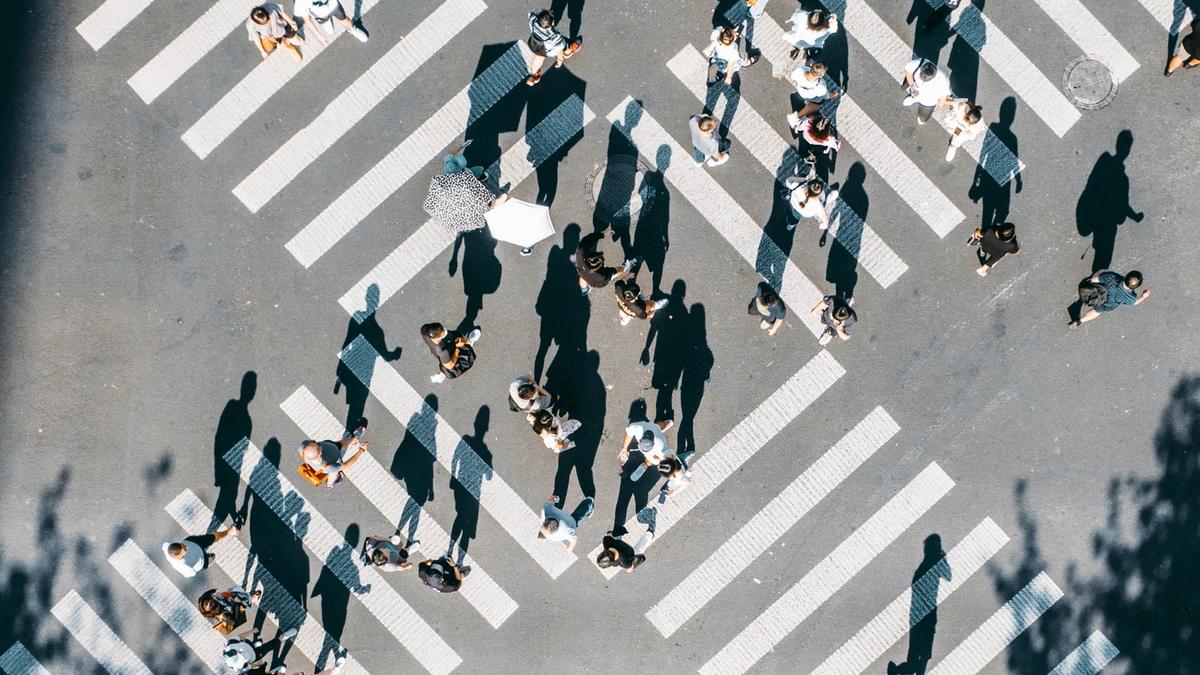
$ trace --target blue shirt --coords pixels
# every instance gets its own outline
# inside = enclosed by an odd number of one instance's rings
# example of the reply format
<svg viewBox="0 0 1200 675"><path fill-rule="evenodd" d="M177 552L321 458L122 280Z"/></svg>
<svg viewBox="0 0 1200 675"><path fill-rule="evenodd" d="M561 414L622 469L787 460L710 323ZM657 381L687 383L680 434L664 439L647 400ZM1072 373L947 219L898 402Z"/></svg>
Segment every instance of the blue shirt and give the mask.
<svg viewBox="0 0 1200 675"><path fill-rule="evenodd" d="M1105 303L1097 307L1097 311L1111 311L1122 305L1134 305L1138 296L1130 289L1125 286L1124 277L1117 273L1109 271L1100 274L1097 281L1106 287L1107 295Z"/></svg>

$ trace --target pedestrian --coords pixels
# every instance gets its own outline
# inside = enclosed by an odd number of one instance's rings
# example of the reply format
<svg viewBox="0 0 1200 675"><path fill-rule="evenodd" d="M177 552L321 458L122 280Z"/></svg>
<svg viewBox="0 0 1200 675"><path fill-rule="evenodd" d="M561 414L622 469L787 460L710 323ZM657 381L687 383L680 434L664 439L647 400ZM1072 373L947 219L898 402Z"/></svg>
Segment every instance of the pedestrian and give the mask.
<svg viewBox="0 0 1200 675"><path fill-rule="evenodd" d="M531 413L550 408L554 400L553 395L538 384L530 373L516 378L510 385L508 394L510 411L521 412Z"/></svg>
<svg viewBox="0 0 1200 675"><path fill-rule="evenodd" d="M631 456L631 451L639 451L642 456L641 464L630 474L630 480L638 482L647 468L655 467L668 455L675 452L669 448L664 432L673 427L672 419L654 422L642 421L632 422L626 427L618 457L618 463L623 468Z"/></svg>
<svg viewBox="0 0 1200 675"><path fill-rule="evenodd" d="M723 150L723 140L717 136L717 121L713 116L705 114L691 116L689 120L689 126L693 148L693 157L697 166L706 164L711 167L720 166L729 160L729 153Z"/></svg>
<svg viewBox="0 0 1200 675"><path fill-rule="evenodd" d="M825 325L825 329L819 338L819 344L824 345L831 341L835 335L844 341L851 339L849 331L857 323L857 316L848 301L834 295L830 295L825 297L812 308L811 313L820 312L821 321Z"/></svg>
<svg viewBox="0 0 1200 675"><path fill-rule="evenodd" d="M605 536L602 541L602 550L596 560L596 565L602 569L618 566L630 573L644 562L647 556L635 552L634 548L616 536L610 531Z"/></svg>
<svg viewBox="0 0 1200 675"><path fill-rule="evenodd" d="M201 595L197 603L200 613L208 620L213 628L225 635L229 635L233 630L246 621L248 609L261 599L262 591L258 590L248 594L241 586L235 586L226 591L218 592L216 588L210 589Z"/></svg>
<svg viewBox="0 0 1200 675"><path fill-rule="evenodd" d="M303 44L303 39L298 32L297 26L294 20L283 12L282 8L277 3L267 3L253 8L245 24L249 39L256 46L264 60L282 46L290 52L296 61L301 61L303 57L299 47Z"/></svg>
<svg viewBox="0 0 1200 675"><path fill-rule="evenodd" d="M581 239L574 255L574 260L579 276L578 282L581 294L588 295L593 288L601 288L606 286L615 278L619 279L629 275L633 269L640 261L637 257L626 260L621 268L607 267L604 253L598 249L598 244L603 238L603 232L592 232Z"/></svg>
<svg viewBox="0 0 1200 675"><path fill-rule="evenodd" d="M531 33L527 43L533 54L530 64L530 74L526 80L526 84L531 86L537 84L542 77L541 68L548 56L555 57L555 68L559 68L581 48L582 38L577 36L569 43L556 29L557 20L551 10L544 9L539 11L529 13L529 25Z"/></svg>
<svg viewBox="0 0 1200 675"><path fill-rule="evenodd" d="M793 45L790 55L793 59L798 58L803 50L806 58L816 58L820 56L820 51L828 37L838 31L838 20L835 14L823 9L806 10L801 6L796 9L785 24L791 24L791 28L781 36L785 41Z"/></svg>
<svg viewBox="0 0 1200 675"><path fill-rule="evenodd" d="M824 116L819 112L814 112L810 115L802 116L798 111L787 114L787 121L794 135L802 141L801 147L807 146L808 152L814 152L818 147L823 148L823 153L827 156L840 149L840 141L836 136L832 121Z"/></svg>
<svg viewBox="0 0 1200 675"><path fill-rule="evenodd" d="M418 575L422 582L437 592L446 593L452 593L457 591L461 588L464 578L472 571L470 566L460 566L454 563L450 556L449 550L440 559L428 559L418 564Z"/></svg>
<svg viewBox="0 0 1200 675"><path fill-rule="evenodd" d="M420 330L422 337L430 351L438 360L440 372L430 377L432 383L442 383L448 378L458 378L472 367L476 357L473 346L481 336L481 328L475 327L465 336L456 331L450 331L441 324L434 322L423 325Z"/></svg>
<svg viewBox="0 0 1200 675"><path fill-rule="evenodd" d="M828 80L826 79L827 67L823 62L814 61L810 63L800 62L787 73L786 78L795 88L798 95L803 100L804 104L796 113L797 117L802 118L817 112L826 101L837 98L840 94L837 90L830 90Z"/></svg>
<svg viewBox="0 0 1200 675"><path fill-rule="evenodd" d="M950 103L952 99L949 78L934 62L921 58L914 58L904 66L902 87L907 94L903 101L904 106L917 105L917 123L923 125L929 120L937 106Z"/></svg>
<svg viewBox="0 0 1200 675"><path fill-rule="evenodd" d="M981 264L977 271L980 276L986 276L992 267L1007 254L1020 254L1020 247L1015 236L1015 226L1011 223L1004 223L985 229L977 229L968 241L969 245L978 247L976 253Z"/></svg>
<svg viewBox="0 0 1200 675"><path fill-rule="evenodd" d="M344 8L339 0L295 0L293 7L293 17L304 20L307 29L307 20L311 19L316 28L314 32L321 43L327 44L334 34L334 20L342 24L348 32L361 42L366 43L369 38L369 34L359 23L355 23L346 13Z"/></svg>
<svg viewBox="0 0 1200 675"><path fill-rule="evenodd" d="M752 37L758 21L765 12L769 0L744 0L747 7L747 16L743 19L741 32L745 39L746 51L746 57L742 63L742 67L748 67L753 65L761 59L761 51L752 44Z"/></svg>
<svg viewBox="0 0 1200 675"><path fill-rule="evenodd" d="M1200 15L1196 15L1190 25L1189 34L1181 38L1175 52L1170 58L1164 70L1164 76L1169 77L1181 67L1190 69L1200 65Z"/></svg>
<svg viewBox="0 0 1200 675"><path fill-rule="evenodd" d="M729 86L733 85L733 79L740 69L742 62L741 51L738 42L739 33L734 27L715 28L710 37L710 44L701 52L708 60L708 70L707 83L710 87L723 79L725 85Z"/></svg>
<svg viewBox="0 0 1200 675"><path fill-rule="evenodd" d="M527 414L527 420L546 446L557 454L575 447L575 443L569 439L569 436L579 429L583 424L578 420L558 417L548 410L543 409Z"/></svg>
<svg viewBox="0 0 1200 675"><path fill-rule="evenodd" d="M271 641L264 643L258 630L229 638L222 653L222 662L225 667L224 672L230 675L240 675L252 673L268 673L275 674L286 673L286 667L281 664L273 667L268 670L264 660L267 655L273 655L272 662L277 660L276 652L283 642L293 640L299 631L295 627L277 634Z"/></svg>
<svg viewBox="0 0 1200 675"><path fill-rule="evenodd" d="M1138 305L1150 296L1150 289L1144 289L1139 295L1136 291L1144 281L1142 274L1135 270L1123 276L1111 270L1101 270L1081 282L1079 286L1080 302L1089 307L1077 320L1072 320L1069 324L1072 328L1095 319L1103 313L1112 311L1123 305Z"/></svg>
<svg viewBox="0 0 1200 675"><path fill-rule="evenodd" d="M443 171L447 176L464 171L470 171L473 176L480 181L486 181L487 177L483 167L479 166L471 167L465 157L465 151L472 143L473 139L467 139L448 155L443 156Z"/></svg>
<svg viewBox="0 0 1200 675"><path fill-rule="evenodd" d="M808 218L816 219L820 232L829 228L829 209L837 201L837 189L829 190L810 168L810 173L806 176L791 176L784 180L784 185L788 191L788 200L792 213L786 227L788 231L794 230L799 221Z"/></svg>
<svg viewBox="0 0 1200 675"><path fill-rule="evenodd" d="M774 336L783 324L783 321L787 314L786 307L782 300L770 285L764 281L759 283L755 297L750 302L748 308L748 314L760 318L759 329L765 329L769 335Z"/></svg>
<svg viewBox="0 0 1200 675"><path fill-rule="evenodd" d="M161 546L167 559L176 570L186 578L194 577L200 571L207 568L215 556L207 550L217 542L231 535L237 535L239 528L235 525L231 525L214 533L208 534L187 536L181 541L172 541L166 542Z"/></svg>
<svg viewBox="0 0 1200 675"><path fill-rule="evenodd" d="M366 427L361 427L341 441L324 440L319 442L311 439L303 440L299 446L301 462L299 472L314 486L324 485L326 489L331 489L341 482L346 476L345 472L354 465L368 448L368 442L361 439Z"/></svg>
<svg viewBox="0 0 1200 675"><path fill-rule="evenodd" d="M660 310L668 304L669 298L664 298L651 302L643 296L640 288L636 282L636 273L617 281L614 285L616 301L620 316L620 322L622 326L628 325L634 318L649 320Z"/></svg>
<svg viewBox="0 0 1200 675"><path fill-rule="evenodd" d="M950 120L953 126L945 159L951 162L958 148L964 144L977 138L984 133L986 126L982 117L982 108L973 102L966 99L956 99L951 102L951 109Z"/></svg>
<svg viewBox="0 0 1200 675"><path fill-rule="evenodd" d="M690 466L690 459L695 454L694 450L666 456L657 466L660 475L667 479L660 490L659 503L665 503L667 498L687 488L691 484L693 475Z"/></svg>
<svg viewBox="0 0 1200 675"><path fill-rule="evenodd" d="M369 536L365 538L360 554L362 562L373 566L384 572L401 571L411 568L413 564L409 561L410 553L418 550L419 540L410 540L406 546L401 547L401 539L397 534L390 537L383 537Z"/></svg>
<svg viewBox="0 0 1200 675"><path fill-rule="evenodd" d="M577 543L578 533L578 528L594 512L594 499L590 497L584 497L576 508L569 514L556 506L556 497L552 495L542 504L542 523L538 531L538 538L554 541L565 541L567 552L573 551Z"/></svg>

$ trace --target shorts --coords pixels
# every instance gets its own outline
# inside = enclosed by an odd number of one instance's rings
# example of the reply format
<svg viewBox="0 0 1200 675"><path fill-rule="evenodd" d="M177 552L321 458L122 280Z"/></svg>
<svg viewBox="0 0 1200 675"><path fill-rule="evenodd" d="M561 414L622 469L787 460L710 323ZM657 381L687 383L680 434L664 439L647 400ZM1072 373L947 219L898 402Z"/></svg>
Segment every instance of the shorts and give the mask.
<svg viewBox="0 0 1200 675"><path fill-rule="evenodd" d="M189 541L196 544L205 551L214 544L216 539L214 534L206 534L202 535L194 535L186 537L183 541Z"/></svg>
<svg viewBox="0 0 1200 675"><path fill-rule="evenodd" d="M339 20L343 20L348 18L340 2L332 1L333 8L329 15L325 17L318 17L310 12L309 18L313 19L314 22L321 24L327 23L330 19Z"/></svg>

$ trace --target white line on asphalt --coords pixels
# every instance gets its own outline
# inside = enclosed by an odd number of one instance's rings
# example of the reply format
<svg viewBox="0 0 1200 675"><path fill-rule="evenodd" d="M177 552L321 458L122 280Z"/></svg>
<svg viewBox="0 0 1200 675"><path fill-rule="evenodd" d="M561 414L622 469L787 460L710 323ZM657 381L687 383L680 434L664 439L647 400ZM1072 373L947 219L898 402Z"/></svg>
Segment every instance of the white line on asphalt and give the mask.
<svg viewBox="0 0 1200 675"><path fill-rule="evenodd" d="M704 675L721 675L746 672L907 529L953 487L954 483L936 463L932 463L849 536L832 552L726 645L699 670Z"/></svg>
<svg viewBox="0 0 1200 675"><path fill-rule="evenodd" d="M389 472L369 453L364 453L346 473L349 480L394 527L406 520L416 520L415 539L419 540L422 548L431 554L448 549L450 541L449 534L432 519ZM462 562L472 567L470 583L464 583L458 594L474 607L493 628L499 628L518 607L517 603L485 572L476 560L468 556ZM334 416L307 388L301 386L279 406L307 437L317 439L334 439L342 437L343 427Z"/></svg>
<svg viewBox="0 0 1200 675"><path fill-rule="evenodd" d="M186 598L183 594L130 538L108 558L109 563L183 641L206 667L215 673L221 671L222 656L225 640L200 613L193 601Z"/></svg>
<svg viewBox="0 0 1200 675"><path fill-rule="evenodd" d="M359 565L357 549L338 532L247 438L225 454L225 460L240 473L242 479L267 506L288 525L309 551L324 563L417 661L431 673L440 674L449 673L461 663L461 658L413 609L373 567ZM307 527L302 525L302 516L308 516Z"/></svg>
<svg viewBox="0 0 1200 675"><path fill-rule="evenodd" d="M1038 6L1088 55L1099 60L1107 66L1118 84L1127 78L1140 67L1139 63L1085 6L1080 0L1036 0Z"/></svg>
<svg viewBox="0 0 1200 675"><path fill-rule="evenodd" d="M776 497L764 507L652 608L646 614L646 618L667 638L698 612L735 578L791 528L814 506L835 489L846 478L898 432L900 427L882 407L877 407Z"/></svg>
<svg viewBox="0 0 1200 675"><path fill-rule="evenodd" d="M609 121L632 141L639 151L728 242L748 262L776 289L787 305L795 309L795 315L817 337L824 331L824 325L809 310L825 295L799 269L704 168L695 165L690 148L685 149L646 111L629 96L606 117ZM670 154L669 166L658 165L664 149ZM623 119L636 119L636 123L627 129Z"/></svg>
<svg viewBox="0 0 1200 675"><path fill-rule="evenodd" d="M49 671L43 667L20 641L12 644L0 657L0 670L7 675L51 675Z"/></svg>
<svg viewBox="0 0 1200 675"><path fill-rule="evenodd" d="M151 671L129 647L83 599L72 589L51 609L52 613L60 622L106 671L126 675L153 675Z"/></svg>
<svg viewBox="0 0 1200 675"><path fill-rule="evenodd" d="M653 541L657 541L678 522L751 458L815 401L845 373L844 368L826 351L822 350L721 439L693 463L694 478L688 489L673 496L663 504L655 506L656 533ZM607 578L612 579L619 570L616 566L600 570ZM626 523L626 528L632 531L637 528L636 514ZM594 565L600 550L598 545L589 555Z"/></svg>
<svg viewBox="0 0 1200 675"><path fill-rule="evenodd" d="M935 608L974 574L1007 543L1009 537L989 518L985 518L938 563L928 570L916 581L813 671L813 675L843 675L863 672Z"/></svg>
<svg viewBox="0 0 1200 675"><path fill-rule="evenodd" d="M1063 591L1042 571L1015 596L998 610L939 662L929 675L971 675L980 671L1063 595Z"/></svg>
<svg viewBox="0 0 1200 675"><path fill-rule="evenodd" d="M233 192L251 212L257 212L278 193L404 82L407 78L443 47L454 48L454 37L487 8L481 0L446 0L342 92L307 126L295 134L235 187ZM411 160L404 162L407 168L415 172L450 140L436 144L430 143ZM448 130L455 134L462 132L460 128Z"/></svg>
<svg viewBox="0 0 1200 675"><path fill-rule="evenodd" d="M1049 675L1095 675L1119 654L1119 650L1104 634L1097 630L1093 633L1064 659Z"/></svg>
<svg viewBox="0 0 1200 675"><path fill-rule="evenodd" d="M209 549L215 556L214 562L225 574L236 582L246 577L263 590L260 606L278 629L299 628L294 643L305 656L319 668L331 662L338 654L342 654L341 647L334 638L327 634L321 625L259 561L251 559L251 553L237 537L229 536ZM208 526L213 514L191 490L187 488L164 508L186 532L199 532ZM366 675L366 671L351 654L347 658L340 672L345 674Z"/></svg>
<svg viewBox="0 0 1200 675"><path fill-rule="evenodd" d="M542 519L492 468L396 371L363 337L359 336L340 355L341 359L369 389L371 393L436 459L448 471L476 497L480 504L531 557L553 578L558 578L576 559L575 554L566 550L563 543L536 538Z"/></svg>
<svg viewBox="0 0 1200 675"><path fill-rule="evenodd" d="M177 35L175 39L129 79L129 84L145 103L150 104L229 34L248 19L250 10L257 4L257 0L218 0L203 15ZM256 53L251 45L246 45L247 54Z"/></svg>
<svg viewBox="0 0 1200 675"><path fill-rule="evenodd" d="M432 220L428 220L342 296L339 302L351 315L362 321L396 293L454 241L454 233ZM527 178L541 162L555 153L571 138L580 133L596 116L576 95L572 95L543 119L487 169L489 187L498 192L501 181L513 189ZM376 286L376 291L369 290L372 285Z"/></svg>
<svg viewBox="0 0 1200 675"><path fill-rule="evenodd" d="M1189 12L1187 5L1183 0L1139 0L1142 6L1172 35L1177 35L1180 31L1182 26L1187 25L1185 17ZM1196 14L1192 11L1191 18L1195 18Z"/></svg>
<svg viewBox="0 0 1200 675"><path fill-rule="evenodd" d="M94 50L98 50L120 31L137 17L154 0L106 0L103 4L94 11L76 27L77 31Z"/></svg>

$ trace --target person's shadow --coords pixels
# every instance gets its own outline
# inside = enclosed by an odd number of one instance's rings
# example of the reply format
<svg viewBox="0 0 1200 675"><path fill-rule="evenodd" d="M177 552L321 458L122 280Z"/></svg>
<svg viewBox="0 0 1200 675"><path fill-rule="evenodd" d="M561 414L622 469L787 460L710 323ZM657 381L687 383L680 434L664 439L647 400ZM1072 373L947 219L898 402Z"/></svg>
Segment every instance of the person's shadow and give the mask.
<svg viewBox="0 0 1200 675"><path fill-rule="evenodd" d="M590 316L588 299L580 294L577 282L578 274L572 257L578 247L580 231L578 224L570 223L563 231L563 244L552 247L547 256L547 271L535 304L535 309L540 318L539 345L534 359L533 374L535 380L540 380L551 344L556 344L559 353L564 351L582 356L586 342L587 327Z"/></svg>
<svg viewBox="0 0 1200 675"><path fill-rule="evenodd" d="M593 474L594 462L603 436L607 397L607 390L599 371L600 357L598 351L590 350L585 354L567 353L560 350L548 368L546 387L560 397L557 406L582 425L571 437L576 446L557 454L558 464L554 480L553 494L559 507L566 504L571 472L575 471L581 491L585 497L595 497L596 491Z"/></svg>
<svg viewBox="0 0 1200 675"><path fill-rule="evenodd" d="M858 259L861 249L862 223L866 221L869 209L869 198L864 188L866 173L865 168L861 162L855 162L849 169L839 193L841 204L837 207L841 212L834 215L840 219L839 234L829 252L825 279L835 286L835 295L846 300L852 298L859 276L857 271ZM851 226L858 228L857 233L850 230Z"/></svg>
<svg viewBox="0 0 1200 675"><path fill-rule="evenodd" d="M502 80L519 77L523 80L521 73L527 72L527 67L521 55L513 51L514 42L487 44L481 50L472 82L469 88L468 95L471 104L463 137L473 143L464 152L469 166L482 166L486 169L502 155L499 137L501 133L517 131L530 88L522 85L509 88L498 87L495 78L480 78L489 69ZM489 175L488 187L501 186L504 176Z"/></svg>
<svg viewBox="0 0 1200 675"><path fill-rule="evenodd" d="M621 208L629 204L634 194L634 173L605 171L596 200L596 207L593 212L593 230L597 232L610 228L612 240L620 243L623 255L627 258L633 254L630 232L631 219L627 211ZM606 156L609 167L617 157L638 158L638 149L631 139L630 135L639 122L644 111L640 100L635 100L626 105L623 121L613 123L610 128ZM619 209L615 214L606 211L612 208Z"/></svg>
<svg viewBox="0 0 1200 675"><path fill-rule="evenodd" d="M684 366L684 353L687 343L689 325L687 307L685 302L686 286L684 280L676 280L673 285L667 306L652 318L640 359L642 366L651 364L650 345L654 345L651 385L657 392L654 421L673 420L675 416L673 402L674 393L679 386Z"/></svg>
<svg viewBox="0 0 1200 675"><path fill-rule="evenodd" d="M561 22L565 12L569 20L569 33L566 35L569 40L579 36L582 22L582 11L586 0L553 0L549 9L553 13L557 20Z"/></svg>
<svg viewBox="0 0 1200 675"><path fill-rule="evenodd" d="M213 441L214 485L218 491L213 510L213 514L207 531L213 532L229 517L236 513L240 483L239 472L224 459L225 454L243 439L251 436L252 420L247 407L255 396L257 385L257 376L255 371L246 371L241 381L239 398L228 400L221 413Z"/></svg>
<svg viewBox="0 0 1200 675"><path fill-rule="evenodd" d="M334 643L340 643L345 630L350 593L367 593L372 589L370 584L362 584L357 571L359 567L353 559L358 555L359 527L356 523L351 523L346 530L344 543L330 552L312 590L312 598L321 597L321 623ZM316 661L321 664L326 660L333 648L331 642L326 640ZM335 567L345 570L345 581L332 571Z"/></svg>
<svg viewBox="0 0 1200 675"><path fill-rule="evenodd" d="M649 503L649 494L661 477L657 470L652 468L645 471L638 481L631 480L631 473L642 464L643 456L635 447L621 469L620 484L614 511L613 536L620 537L628 532L624 525L627 517L629 502L634 501L635 513L640 513ZM646 403L644 399L637 399L631 404L628 419L630 423L648 421ZM624 435L623 429L621 435L622 439Z"/></svg>
<svg viewBox="0 0 1200 675"><path fill-rule="evenodd" d="M947 20L951 13L945 5L941 5L936 9L932 7L928 0L914 0L906 17L906 23L914 26L913 56L931 61L936 64L940 57L941 50L948 44L953 33Z"/></svg>
<svg viewBox="0 0 1200 675"><path fill-rule="evenodd" d="M725 103L720 120L720 125L716 133L721 140L722 147L726 146L730 132L730 128L740 102L740 94L741 76L739 71L734 74L730 84L726 84L723 78L719 79L707 88L703 111L704 115L712 115L720 98L724 97Z"/></svg>
<svg viewBox="0 0 1200 675"><path fill-rule="evenodd" d="M669 248L670 193L666 188L663 177L671 161L671 148L663 144L656 153L656 169L644 175L641 189L643 193L642 204L646 205L639 214L634 235L634 249L637 255L641 257L645 265L652 273L652 296L660 293L666 255Z"/></svg>
<svg viewBox="0 0 1200 675"><path fill-rule="evenodd" d="M377 320L376 314L379 304L380 290L377 284L371 283L365 293L365 309L354 313L348 321L345 336L342 345L343 350L361 336L387 361L394 361L400 358L402 350L399 346L389 352L387 348L384 332ZM365 377L360 377L339 357L336 372L334 391L335 395L344 386L346 403L348 408L345 425L347 430L353 429L363 417L371 379L371 371L364 372ZM374 359L370 359L368 368L373 368Z"/></svg>
<svg viewBox="0 0 1200 675"><path fill-rule="evenodd" d="M784 185L783 180L795 174L797 167L793 152L787 152L780 158L780 166L776 172L777 180L773 184L772 209L763 228L755 264L756 271L765 278L773 288L781 288L785 269L785 261L790 255L794 242L795 229L789 230L787 226L792 216L789 202L790 190Z"/></svg>
<svg viewBox="0 0 1200 675"><path fill-rule="evenodd" d="M987 30L982 15L986 0L970 0L975 7L965 9L955 30L956 37L950 51L947 63L954 96L974 101L977 91L980 60L979 51L987 41Z"/></svg>
<svg viewBox="0 0 1200 675"><path fill-rule="evenodd" d="M434 474L433 465L436 459L423 443L420 437L427 432L430 436L437 422L438 398L431 393L424 400L425 406L409 418L405 428L405 434L393 457L389 472L397 479L403 481L410 498L396 527L398 532L407 528L406 540L414 538L418 526L422 506L434 499Z"/></svg>
<svg viewBox="0 0 1200 675"><path fill-rule="evenodd" d="M544 76L545 86L534 87L528 94L525 124L527 137L532 143L526 160L536 166L535 172L538 188L536 203L551 206L557 193L559 167L570 151L584 136L584 106L587 83L565 66L559 69L551 68ZM570 99L573 94L576 98L563 110L569 123L562 123L563 128L574 124L575 132L563 141L553 153L545 157L536 136L528 134Z"/></svg>
<svg viewBox="0 0 1200 675"><path fill-rule="evenodd" d="M463 436L463 442L456 447L451 463L450 489L453 493L456 512L450 533L450 539L446 553L446 558L453 559L453 550L456 543L459 549L457 564L461 565L468 551L471 541L476 538L480 511L479 497L483 481L492 479L493 456L484 439L490 425L490 408L485 405L480 408L475 418L473 435ZM481 458L486 467L481 475L469 468L471 461L464 467L464 462L472 451Z"/></svg>
<svg viewBox="0 0 1200 675"><path fill-rule="evenodd" d="M952 573L941 545L939 534L931 534L924 541L924 557L912 576L909 643L905 662L897 665L889 660L887 668L888 675L923 675L932 656L932 648L936 630L938 591L941 580L951 581Z"/></svg>
<svg viewBox="0 0 1200 675"><path fill-rule="evenodd" d="M687 342L684 348L682 374L680 388L680 417L676 435L679 453L697 451L694 435L694 421L704 395L705 386L709 379L714 365L714 356L707 343L706 312L704 305L697 303L692 305L687 317L689 325L687 332Z"/></svg>
<svg viewBox="0 0 1200 675"><path fill-rule="evenodd" d="M1012 192L1009 187L1014 181L1007 181L1004 185L1000 185L985 168L984 163L980 162L976 167L972 184L968 195L972 202L981 203L981 228L986 229L1008 221ZM1017 105L1016 98L1009 96L1001 103L998 120L989 126L989 132L1001 143L1010 149L1016 165L1018 156L1018 140L1011 127L1015 119ZM1023 180L1021 172L1015 172L1015 191L1018 195L1023 189Z"/></svg>
<svg viewBox="0 0 1200 675"><path fill-rule="evenodd" d="M484 296L496 292L500 286L502 274L502 266L495 254L497 242L485 228L465 233L456 238L454 244L448 267L449 276L454 277L458 269L459 250L463 249L462 262L462 276L464 293L467 299L464 317L459 325L458 331L465 333L473 329L479 313L482 309Z"/></svg>
<svg viewBox="0 0 1200 675"><path fill-rule="evenodd" d="M1125 129L1117 135L1115 153L1104 152L1097 160L1076 205L1076 224L1079 235L1083 237L1091 236L1094 255L1092 266L1092 273L1108 268L1112 262L1118 228L1128 219L1141 223L1145 215L1141 212L1135 212L1130 204L1130 183L1124 162L1130 154L1134 138L1131 130Z"/></svg>

